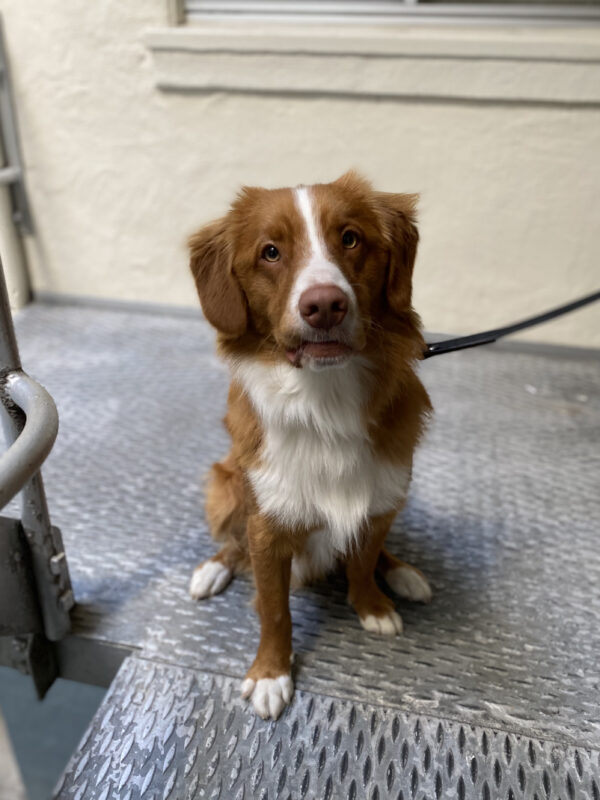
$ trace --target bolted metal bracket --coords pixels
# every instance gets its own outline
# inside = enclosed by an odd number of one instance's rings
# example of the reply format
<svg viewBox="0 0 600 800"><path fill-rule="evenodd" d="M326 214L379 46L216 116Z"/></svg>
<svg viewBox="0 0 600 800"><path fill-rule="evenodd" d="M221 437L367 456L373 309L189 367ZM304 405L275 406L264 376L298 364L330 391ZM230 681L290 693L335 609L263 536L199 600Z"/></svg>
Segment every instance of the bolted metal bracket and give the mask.
<svg viewBox="0 0 600 800"><path fill-rule="evenodd" d="M0 517L0 636L14 636L41 632L43 628L29 548L21 523L16 520Z"/></svg>
<svg viewBox="0 0 600 800"><path fill-rule="evenodd" d="M53 646L44 633L44 624L37 589L30 544L20 521L0 516L0 649L4 655L0 663L6 663L23 673L31 675L38 695L41 700L57 676L57 664ZM48 569L63 588L59 598L63 611L67 614L73 603L73 597L68 580L65 552L61 551L49 557ZM52 537L56 545L62 546L60 531L52 527Z"/></svg>

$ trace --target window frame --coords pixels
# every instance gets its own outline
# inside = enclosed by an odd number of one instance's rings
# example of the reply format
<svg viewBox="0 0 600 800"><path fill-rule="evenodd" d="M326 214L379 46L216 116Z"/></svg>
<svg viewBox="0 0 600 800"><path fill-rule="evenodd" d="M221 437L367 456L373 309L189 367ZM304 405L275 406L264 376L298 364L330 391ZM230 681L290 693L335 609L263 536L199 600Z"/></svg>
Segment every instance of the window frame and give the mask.
<svg viewBox="0 0 600 800"><path fill-rule="evenodd" d="M527 3L447 2L443 0L283 0L170 0L171 4L177 5L180 17L191 23L235 21L248 20L270 22L367 24L398 23L472 23L495 24L525 23L532 24L579 24L592 22L600 23L600 3Z"/></svg>

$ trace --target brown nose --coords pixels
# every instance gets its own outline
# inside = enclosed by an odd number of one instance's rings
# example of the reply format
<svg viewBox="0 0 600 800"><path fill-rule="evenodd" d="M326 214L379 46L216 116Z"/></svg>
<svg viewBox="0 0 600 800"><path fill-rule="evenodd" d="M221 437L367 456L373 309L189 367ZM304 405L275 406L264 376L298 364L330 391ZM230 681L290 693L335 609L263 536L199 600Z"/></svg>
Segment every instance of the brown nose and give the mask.
<svg viewBox="0 0 600 800"><path fill-rule="evenodd" d="M348 299L345 293L338 287L334 285L318 285L305 290L300 297L299 302L300 313L304 320L314 328L323 329L329 329L341 323L346 315L348 308Z"/></svg>

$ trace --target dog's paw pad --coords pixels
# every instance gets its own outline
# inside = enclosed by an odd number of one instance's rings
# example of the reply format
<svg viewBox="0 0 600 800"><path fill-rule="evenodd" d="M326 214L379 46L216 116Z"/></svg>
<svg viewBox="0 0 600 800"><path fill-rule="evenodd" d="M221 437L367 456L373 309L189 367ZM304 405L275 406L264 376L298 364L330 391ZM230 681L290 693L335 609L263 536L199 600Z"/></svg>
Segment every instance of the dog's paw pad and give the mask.
<svg viewBox="0 0 600 800"><path fill-rule="evenodd" d="M387 635L394 635L402 633L403 627L402 619L396 611L391 611L381 616L377 616L370 614L363 617L359 617L361 624L367 631Z"/></svg>
<svg viewBox="0 0 600 800"><path fill-rule="evenodd" d="M293 695L294 688L291 676L287 674L274 679L266 678L255 680L248 678L242 683L241 696L246 699L250 699L257 714L264 719L277 719L286 705L290 702Z"/></svg>
<svg viewBox="0 0 600 800"><path fill-rule="evenodd" d="M432 591L428 582L422 573L418 570L409 566L400 566L388 572L385 576L385 580L389 587L400 597L416 602L429 603L432 598Z"/></svg>
<svg viewBox="0 0 600 800"><path fill-rule="evenodd" d="M232 571L222 563L214 560L209 560L195 568L190 584L190 595L196 600L208 597L219 593L224 590L232 578Z"/></svg>

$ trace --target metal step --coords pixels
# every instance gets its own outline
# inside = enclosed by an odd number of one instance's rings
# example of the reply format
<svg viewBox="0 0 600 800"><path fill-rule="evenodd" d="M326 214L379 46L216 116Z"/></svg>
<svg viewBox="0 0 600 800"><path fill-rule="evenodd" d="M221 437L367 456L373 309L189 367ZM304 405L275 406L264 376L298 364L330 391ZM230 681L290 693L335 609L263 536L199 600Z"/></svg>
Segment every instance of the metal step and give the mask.
<svg viewBox="0 0 600 800"><path fill-rule="evenodd" d="M266 722L257 717L238 696L238 682L228 677L134 658L127 659L56 790L55 798L161 798L242 800L246 798L318 798L324 800L423 798L501 798L597 797L600 784L597 752L507 732L299 690L292 704L277 722Z"/></svg>
<svg viewBox="0 0 600 800"><path fill-rule="evenodd" d="M62 528L76 600L71 638L59 648L61 671L81 680L93 672L110 682L118 665L115 652L136 654L125 661L56 795L61 798L213 797L325 797L330 777L331 797L477 797L600 798L600 544L600 359L489 348L434 359L420 368L436 408L435 420L417 458L410 502L390 535L390 550L423 569L433 583L434 601L427 608L398 603L405 623L405 635L389 640L364 632L346 602L344 581L337 577L292 596L297 693L293 705L277 724L257 721L237 697L237 686L253 658L258 635L250 581L238 578L223 595L196 605L186 590L193 565L215 551L202 515L201 478L208 465L226 451L227 439L220 423L225 407L227 372L214 356L213 335L201 319L81 307L35 304L16 319L23 360L57 400L62 430L44 471L54 522ZM195 746L199 755L185 771ZM251 777L263 762L261 779Z"/></svg>

